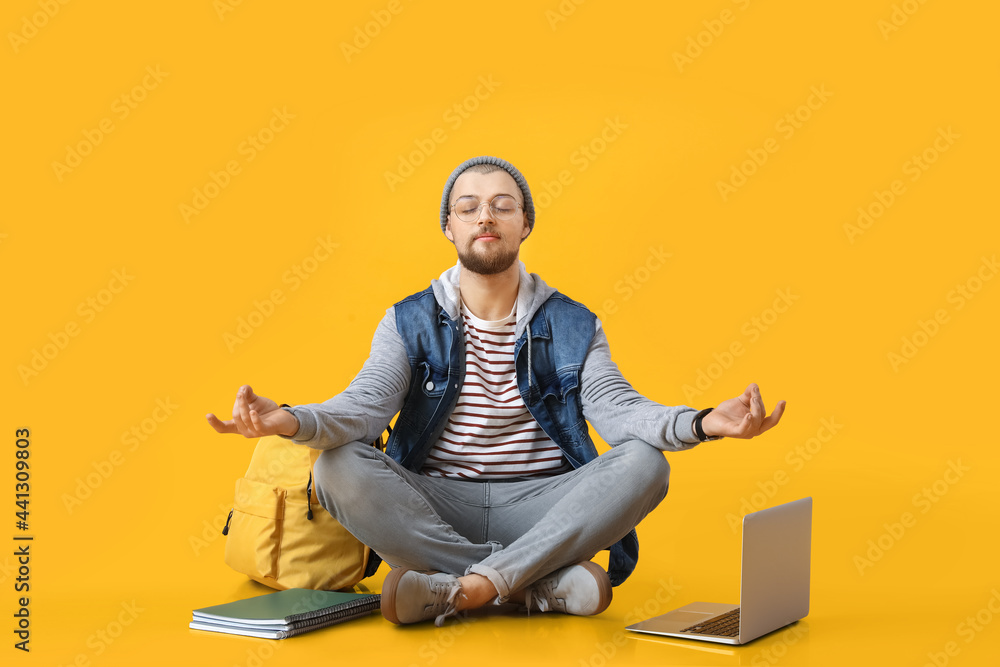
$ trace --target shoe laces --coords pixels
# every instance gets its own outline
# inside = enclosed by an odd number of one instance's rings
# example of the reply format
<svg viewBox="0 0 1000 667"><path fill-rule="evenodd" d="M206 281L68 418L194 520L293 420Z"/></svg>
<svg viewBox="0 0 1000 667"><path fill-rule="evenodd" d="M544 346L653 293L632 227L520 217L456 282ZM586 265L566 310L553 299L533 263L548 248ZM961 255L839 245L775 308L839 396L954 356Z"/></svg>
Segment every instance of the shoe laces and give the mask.
<svg viewBox="0 0 1000 667"><path fill-rule="evenodd" d="M554 598L553 586L553 582L546 580L542 580L533 585L528 587L525 592L525 604L527 608L529 617L533 606L535 606L539 612L547 612L552 611L552 606L549 601Z"/></svg>
<svg viewBox="0 0 1000 667"><path fill-rule="evenodd" d="M444 611L435 618L435 626L441 627L447 617L456 615L458 611L457 608L458 596L462 589L461 584L456 582L447 584L442 583L436 585L435 599L430 606L433 608L439 608L443 607Z"/></svg>

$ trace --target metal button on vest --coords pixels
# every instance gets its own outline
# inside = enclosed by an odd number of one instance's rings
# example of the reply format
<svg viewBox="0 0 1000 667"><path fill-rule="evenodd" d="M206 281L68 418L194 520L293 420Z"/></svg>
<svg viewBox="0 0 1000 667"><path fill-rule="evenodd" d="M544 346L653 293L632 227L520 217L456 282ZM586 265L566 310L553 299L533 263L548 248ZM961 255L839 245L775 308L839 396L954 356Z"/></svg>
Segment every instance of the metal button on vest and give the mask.
<svg viewBox="0 0 1000 667"><path fill-rule="evenodd" d="M430 381L426 383L425 388L428 392L434 390L434 383Z"/></svg>

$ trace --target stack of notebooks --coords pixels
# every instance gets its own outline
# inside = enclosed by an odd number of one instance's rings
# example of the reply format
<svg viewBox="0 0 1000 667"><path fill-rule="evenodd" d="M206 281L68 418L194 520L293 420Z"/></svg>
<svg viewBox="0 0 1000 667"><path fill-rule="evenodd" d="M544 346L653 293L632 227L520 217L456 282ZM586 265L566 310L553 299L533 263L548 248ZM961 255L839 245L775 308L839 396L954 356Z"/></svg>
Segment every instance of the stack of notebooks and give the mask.
<svg viewBox="0 0 1000 667"><path fill-rule="evenodd" d="M232 634L271 639L282 639L345 621L366 616L379 609L381 596L376 594L335 592L293 588L248 599L194 610L189 628Z"/></svg>

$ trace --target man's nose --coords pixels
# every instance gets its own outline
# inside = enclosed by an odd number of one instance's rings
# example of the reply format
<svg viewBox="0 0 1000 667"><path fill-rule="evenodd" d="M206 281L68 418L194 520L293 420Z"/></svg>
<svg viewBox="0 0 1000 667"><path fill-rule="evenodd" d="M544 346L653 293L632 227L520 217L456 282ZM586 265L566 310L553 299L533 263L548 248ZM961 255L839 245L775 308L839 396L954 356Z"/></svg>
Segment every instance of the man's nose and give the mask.
<svg viewBox="0 0 1000 667"><path fill-rule="evenodd" d="M490 202L486 202L481 204L477 216L477 221L484 219L488 221L495 222L492 211L491 204Z"/></svg>

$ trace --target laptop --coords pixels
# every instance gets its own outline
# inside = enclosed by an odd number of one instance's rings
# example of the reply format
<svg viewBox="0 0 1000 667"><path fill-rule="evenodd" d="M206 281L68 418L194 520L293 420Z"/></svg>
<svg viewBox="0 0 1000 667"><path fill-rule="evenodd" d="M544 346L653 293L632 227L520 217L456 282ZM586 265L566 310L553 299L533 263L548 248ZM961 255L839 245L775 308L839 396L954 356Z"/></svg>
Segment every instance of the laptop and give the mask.
<svg viewBox="0 0 1000 667"><path fill-rule="evenodd" d="M626 629L634 632L728 644L744 644L805 617L809 609L812 496L744 515L743 521L740 605L695 602L650 619L630 625Z"/></svg>

